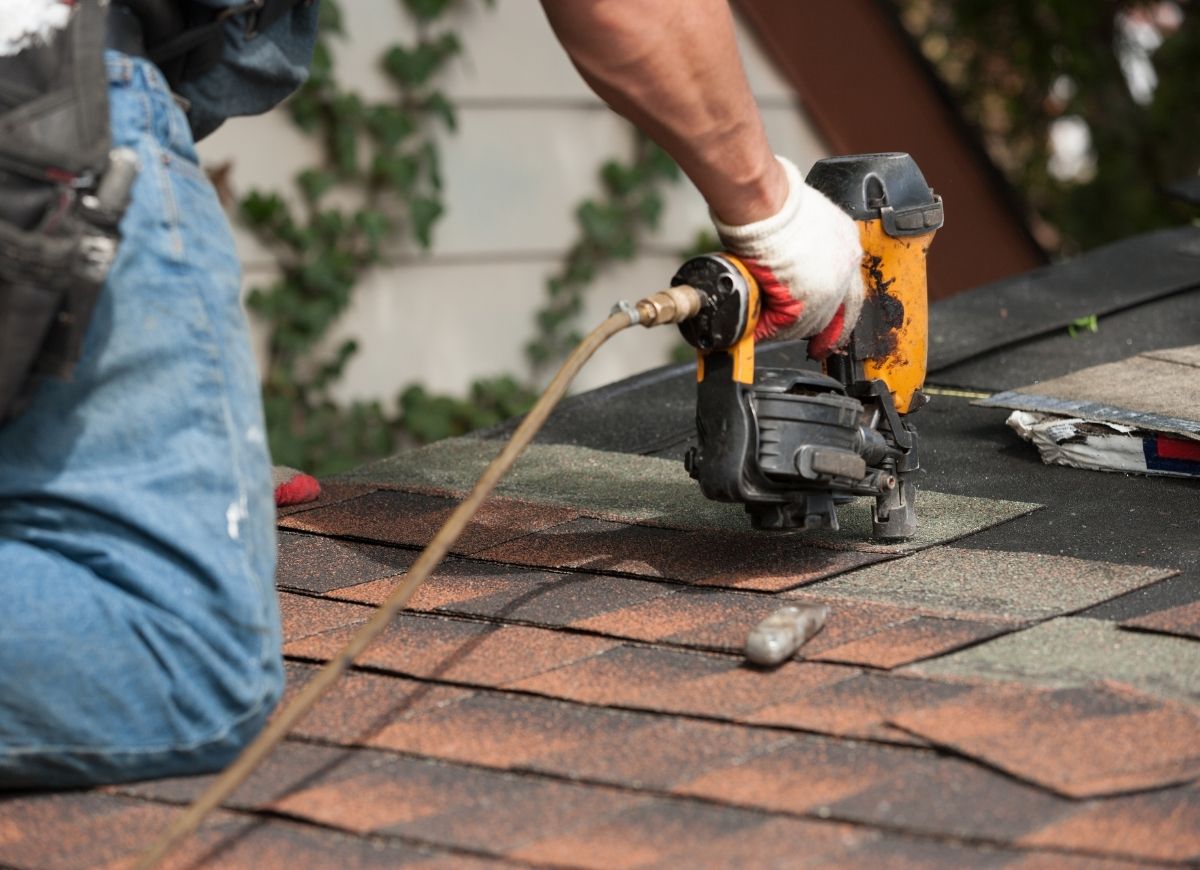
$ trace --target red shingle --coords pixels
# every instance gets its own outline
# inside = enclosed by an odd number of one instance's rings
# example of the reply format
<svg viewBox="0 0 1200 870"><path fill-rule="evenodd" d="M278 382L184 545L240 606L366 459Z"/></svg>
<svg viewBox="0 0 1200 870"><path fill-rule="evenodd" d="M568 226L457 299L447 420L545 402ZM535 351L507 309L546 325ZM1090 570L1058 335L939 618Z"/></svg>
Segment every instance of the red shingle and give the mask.
<svg viewBox="0 0 1200 870"><path fill-rule="evenodd" d="M460 502L455 499L398 491L378 490L359 497L285 518L279 522L280 527L328 535L350 537L406 546L423 547L429 542ZM492 498L485 502L452 548L453 552L468 553L495 546L509 540L578 517L574 509L533 504L509 499Z"/></svg>
<svg viewBox="0 0 1200 870"><path fill-rule="evenodd" d="M1024 835L1073 810L1074 802L1018 781L972 762L916 749L897 747L891 751L906 753L913 763L895 766L893 775L870 784L853 794L845 794L827 807L831 818L928 835L984 840L1001 843L1015 843Z"/></svg>
<svg viewBox="0 0 1200 870"><path fill-rule="evenodd" d="M560 633L534 627L506 626L401 613L357 659L357 664L379 668L410 676L441 679L483 685L499 685L531 676L596 655L615 646L614 642L601 638ZM356 630L355 625L307 637L285 646L285 653L295 657L328 660L342 648Z"/></svg>
<svg viewBox="0 0 1200 870"><path fill-rule="evenodd" d="M569 575L512 566L454 558L449 558L439 565L420 587L411 600L409 610L429 612L469 602L475 599L507 594L517 598L535 591L545 584ZM403 580L402 575L367 582L335 590L329 597L374 605L382 603Z"/></svg>
<svg viewBox="0 0 1200 870"><path fill-rule="evenodd" d="M223 805L244 810L265 809L291 792L323 779L337 776L342 767L354 762L359 751L340 747L317 745L289 739L277 747ZM123 794L175 803L190 803L216 778L216 774L205 776L187 776L157 779L112 787Z"/></svg>
<svg viewBox="0 0 1200 870"><path fill-rule="evenodd" d="M905 773L929 764L929 758L915 751L797 734L793 741L744 761L736 761L724 767L717 767L673 789L677 793L769 810L800 814L815 812L844 798L853 796Z"/></svg>
<svg viewBox="0 0 1200 870"><path fill-rule="evenodd" d="M571 626L636 640L702 647L740 653L744 647L747 634L755 625L784 603L768 596L736 593L714 589L682 589L671 594L618 610L577 620Z"/></svg>
<svg viewBox="0 0 1200 870"><path fill-rule="evenodd" d="M1061 817L1022 838L1024 844L1073 850L1131 856L1149 860L1200 863L1200 791L1194 785L1110 799L1088 801L1071 814Z"/></svg>
<svg viewBox="0 0 1200 870"><path fill-rule="evenodd" d="M1152 698L1112 684L1066 689L1048 689L988 683L938 705L919 710L899 711L890 717L893 723L933 743L944 746L1059 793L1078 798L1107 795L1177 784L1200 776L1200 713L1183 704Z"/></svg>
<svg viewBox="0 0 1200 870"><path fill-rule="evenodd" d="M541 756L589 746L608 733L628 734L640 724L632 714L516 694L481 691L469 697L393 721L373 736L371 745L408 753L492 767L513 767L526 765Z"/></svg>
<svg viewBox="0 0 1200 870"><path fill-rule="evenodd" d="M568 833L552 833L511 853L512 857L537 863L596 868L748 866L801 866L802 859L815 859L838 853L852 846L863 836L843 826L795 820L774 819L763 814L685 801L657 799L645 801L618 815L584 825Z"/></svg>
<svg viewBox="0 0 1200 870"><path fill-rule="evenodd" d="M887 669L938 656L1016 629L1014 624L975 621L921 616L894 625L886 626L864 637L806 656L816 660Z"/></svg>
<svg viewBox="0 0 1200 870"><path fill-rule="evenodd" d="M581 518L476 554L480 557L502 562L557 568L573 568L767 591L791 588L886 558L875 554L822 549L808 545L796 536L781 537L708 531L684 531Z"/></svg>
<svg viewBox="0 0 1200 870"><path fill-rule="evenodd" d="M671 594L677 587L630 578L590 574L568 574L478 563L461 562L453 567L455 576L437 578L443 595L454 595L457 600L438 604L439 608L449 612L507 620L530 622L553 627L563 627L597 614L601 614ZM468 589L476 589L483 594L469 594Z"/></svg>
<svg viewBox="0 0 1200 870"><path fill-rule="evenodd" d="M601 731L590 741L538 754L525 765L533 770L564 776L610 783L626 787L664 790L677 783L698 776L708 769L751 757L793 739L784 732L727 724L645 714L624 714L628 717L621 727Z"/></svg>
<svg viewBox="0 0 1200 870"><path fill-rule="evenodd" d="M284 644L341 627L361 624L371 617L372 610L366 607L315 597L285 592L280 592L279 599Z"/></svg>
<svg viewBox="0 0 1200 870"><path fill-rule="evenodd" d="M847 679L820 686L800 696L759 710L745 717L747 722L808 730L833 735L915 744L924 743L905 732L884 724L894 712L926 707L956 696L968 690L966 685L914 679L883 674L851 674Z"/></svg>
<svg viewBox="0 0 1200 870"><path fill-rule="evenodd" d="M1121 623L1122 628L1141 630L1181 636L1200 640L1200 600L1150 614Z"/></svg>
<svg viewBox="0 0 1200 870"><path fill-rule="evenodd" d="M278 537L278 560L276 572L276 584L283 588L321 593L383 577L393 577L404 573L416 558L416 551L383 546L364 544L320 536L281 531Z"/></svg>
<svg viewBox="0 0 1200 870"><path fill-rule="evenodd" d="M352 670L343 674L323 697L297 724L291 733L295 736L307 737L345 744L370 745L379 734L390 725L416 717L427 711L470 697L475 690L445 686L388 675L378 675ZM281 705L286 704L317 671L320 666L287 661L287 690Z"/></svg>
<svg viewBox="0 0 1200 870"><path fill-rule="evenodd" d="M751 591L778 592L812 584L830 577L893 558L890 554L861 551L840 547L831 550L806 541L802 535L779 535L745 532L722 535L730 559L719 564L714 572L698 581L698 585L717 586ZM740 562L732 555L739 552L745 555Z"/></svg>
<svg viewBox="0 0 1200 870"><path fill-rule="evenodd" d="M624 645L599 656L513 683L514 688L595 704L614 705L642 709L733 718L793 698L822 685L838 681L855 672L848 668L825 664L792 663L770 672L744 667L739 660L687 652Z"/></svg>
<svg viewBox="0 0 1200 870"><path fill-rule="evenodd" d="M869 839L859 848L839 856L834 860L820 865L823 870L860 870L865 867L874 870L961 870L965 868L1003 868L1007 870L1136 870L1136 865L1118 861L1108 861L1094 857L1079 857L1057 853L1035 853L997 848L984 845L965 845L926 839L916 839L900 835L886 834Z"/></svg>
<svg viewBox="0 0 1200 870"><path fill-rule="evenodd" d="M333 774L274 804L275 810L351 831L388 833L426 843L498 852L514 848L550 830L569 830L586 820L606 817L629 807L639 800L634 796L602 787L568 784L361 750Z"/></svg>
<svg viewBox="0 0 1200 870"><path fill-rule="evenodd" d="M640 788L664 788L684 777L695 776L711 765L746 757L791 738L787 734L770 730L608 709L512 693L433 686L395 677L351 672L300 722L295 734L484 766L525 769ZM295 692L314 668L291 663L289 692Z"/></svg>
<svg viewBox="0 0 1200 870"><path fill-rule="evenodd" d="M677 793L791 814L810 814L880 827L1010 842L1074 808L1075 804L964 761L917 749L798 735L793 742L727 767L718 767L673 789Z"/></svg>
<svg viewBox="0 0 1200 870"><path fill-rule="evenodd" d="M827 650L857 642L869 636L905 623L925 614L916 607L845 598L833 598L821 594L821 585L782 595L779 604L807 604L828 606L829 614L824 628L805 645L802 653L807 657L818 657Z"/></svg>
<svg viewBox="0 0 1200 870"><path fill-rule="evenodd" d="M16 794L0 798L0 865L45 870L70 870L114 863L133 855L145 848L172 820L177 809L97 792L71 792L58 794Z"/></svg>
<svg viewBox="0 0 1200 870"><path fill-rule="evenodd" d="M417 848L397 841L361 837L313 825L266 817L221 813L199 834L185 841L163 866L175 870L200 870L205 867L226 870L385 870L392 868L452 867L467 870L495 866L488 862L461 855ZM127 864L119 870L128 870Z"/></svg>

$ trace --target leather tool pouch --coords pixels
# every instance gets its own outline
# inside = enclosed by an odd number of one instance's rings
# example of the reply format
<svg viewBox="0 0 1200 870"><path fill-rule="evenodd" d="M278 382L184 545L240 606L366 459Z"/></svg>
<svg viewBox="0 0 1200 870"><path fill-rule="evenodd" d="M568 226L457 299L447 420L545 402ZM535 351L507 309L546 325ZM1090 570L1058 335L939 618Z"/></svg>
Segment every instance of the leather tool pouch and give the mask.
<svg viewBox="0 0 1200 870"><path fill-rule="evenodd" d="M111 152L104 50L107 4L97 0L76 2L67 27L42 44L29 45L17 54L0 57L0 425L12 419L28 405L39 383L47 376L68 377L80 355L88 322L119 242L118 224L126 207L137 168L134 153L125 148Z"/></svg>

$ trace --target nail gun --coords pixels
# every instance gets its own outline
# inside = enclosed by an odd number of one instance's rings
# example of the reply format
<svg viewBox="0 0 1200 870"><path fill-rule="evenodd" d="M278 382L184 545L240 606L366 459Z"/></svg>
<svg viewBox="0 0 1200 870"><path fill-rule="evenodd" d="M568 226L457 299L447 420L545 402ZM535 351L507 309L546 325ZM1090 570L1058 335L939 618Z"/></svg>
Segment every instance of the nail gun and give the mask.
<svg viewBox="0 0 1200 870"><path fill-rule="evenodd" d="M710 499L743 503L755 529L838 529L836 506L858 496L874 496L873 535L881 539L912 537L916 530L913 477L919 468L917 432L906 416L928 401L922 392L927 352L926 252L943 219L942 199L932 192L912 157L901 152L829 158L818 162L805 179L858 221L864 253L863 266L867 298L845 353L830 354L821 371L755 367L754 331L760 312L759 287L742 262L728 254L707 254L685 262L672 279L672 286L688 285L700 292L700 310L679 325L684 338L698 350L697 444L685 455L685 467Z"/></svg>

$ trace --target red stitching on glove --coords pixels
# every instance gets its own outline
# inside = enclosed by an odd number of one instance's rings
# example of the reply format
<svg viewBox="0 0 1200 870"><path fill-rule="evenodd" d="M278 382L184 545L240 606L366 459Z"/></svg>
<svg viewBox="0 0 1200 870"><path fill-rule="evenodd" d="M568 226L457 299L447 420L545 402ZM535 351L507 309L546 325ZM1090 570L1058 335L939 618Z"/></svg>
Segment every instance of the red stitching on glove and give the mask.
<svg viewBox="0 0 1200 870"><path fill-rule="evenodd" d="M809 340L807 353L810 359L821 361L825 360L830 354L836 350L836 343L840 337L843 330L845 317L845 307L843 303L837 310L832 319L827 326Z"/></svg>
<svg viewBox="0 0 1200 870"><path fill-rule="evenodd" d="M787 287L783 285L770 269L754 261L745 259L744 263L759 285L762 299L762 310L755 332L755 339L760 341L775 335L778 331L795 323L801 315L804 306L802 301L795 298Z"/></svg>

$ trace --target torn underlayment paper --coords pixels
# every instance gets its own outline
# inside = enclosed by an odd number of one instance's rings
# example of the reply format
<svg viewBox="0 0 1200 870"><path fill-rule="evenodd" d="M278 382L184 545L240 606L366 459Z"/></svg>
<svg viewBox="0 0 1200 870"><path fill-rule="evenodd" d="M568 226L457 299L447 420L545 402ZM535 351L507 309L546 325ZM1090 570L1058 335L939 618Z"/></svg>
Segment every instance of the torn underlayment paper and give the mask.
<svg viewBox="0 0 1200 870"><path fill-rule="evenodd" d="M1188 347L1151 351L1117 362L1086 368L1063 377L997 394L975 404L1081 419L1092 422L1116 424L1140 430L1200 442L1200 345Z"/></svg>
<svg viewBox="0 0 1200 870"><path fill-rule="evenodd" d="M1058 464L1103 471L1200 478L1200 442L1162 435L1129 426L1015 410L1005 421L1021 438L1035 444L1045 464Z"/></svg>

